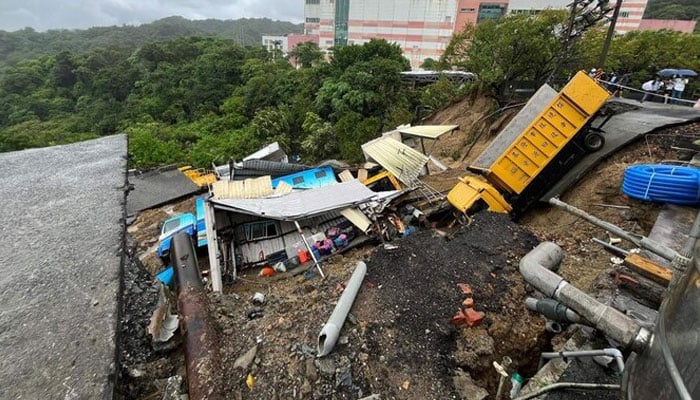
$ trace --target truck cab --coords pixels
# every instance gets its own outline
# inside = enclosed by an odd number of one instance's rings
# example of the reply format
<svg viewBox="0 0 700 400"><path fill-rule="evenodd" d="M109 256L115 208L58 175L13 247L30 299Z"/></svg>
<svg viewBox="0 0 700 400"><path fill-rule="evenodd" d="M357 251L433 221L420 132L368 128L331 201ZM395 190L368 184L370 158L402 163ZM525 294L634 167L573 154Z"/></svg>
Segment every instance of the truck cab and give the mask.
<svg viewBox="0 0 700 400"><path fill-rule="evenodd" d="M193 237L196 233L196 226L197 222L195 216L190 213L187 213L175 216L168 219L164 222L161 228L161 233L159 237L159 245L157 251L158 257L166 259L169 255L172 237L177 233L184 232Z"/></svg>

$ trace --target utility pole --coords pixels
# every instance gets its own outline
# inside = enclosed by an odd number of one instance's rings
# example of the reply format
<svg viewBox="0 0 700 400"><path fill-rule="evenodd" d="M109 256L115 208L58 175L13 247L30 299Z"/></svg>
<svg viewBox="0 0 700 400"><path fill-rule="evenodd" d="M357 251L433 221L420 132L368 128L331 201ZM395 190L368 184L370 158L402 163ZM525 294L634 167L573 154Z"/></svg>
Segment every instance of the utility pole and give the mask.
<svg viewBox="0 0 700 400"><path fill-rule="evenodd" d="M599 60L598 67L604 69L605 63L613 35L614 35L615 28L618 17L623 0L617 0L608 30L607 34Z"/></svg>

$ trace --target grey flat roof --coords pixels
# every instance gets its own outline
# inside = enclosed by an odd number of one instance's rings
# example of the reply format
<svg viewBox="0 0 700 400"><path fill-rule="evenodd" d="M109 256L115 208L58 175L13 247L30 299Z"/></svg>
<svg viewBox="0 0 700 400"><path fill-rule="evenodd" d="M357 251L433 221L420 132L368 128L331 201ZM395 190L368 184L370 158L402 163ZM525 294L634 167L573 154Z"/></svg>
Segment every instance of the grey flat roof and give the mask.
<svg viewBox="0 0 700 400"><path fill-rule="evenodd" d="M75 144L0 154L0 200L3 206L2 240L0 248L0 399L90 399L111 398L116 368L115 349L122 248L127 141L123 134Z"/></svg>
<svg viewBox="0 0 700 400"><path fill-rule="evenodd" d="M138 175L129 175L129 183L133 186L133 190L129 192L127 204L127 215L132 216L140 211L158 206L179 198L189 195L197 193L199 189L196 184L180 171L177 168L173 167L168 169L150 171L146 173Z"/></svg>
<svg viewBox="0 0 700 400"><path fill-rule="evenodd" d="M307 218L357 205L375 199L379 199L395 193L394 191L388 192L374 192L356 180L350 181L308 190L296 191L282 196L253 199L210 199L216 209L225 210L272 219L292 221Z"/></svg>

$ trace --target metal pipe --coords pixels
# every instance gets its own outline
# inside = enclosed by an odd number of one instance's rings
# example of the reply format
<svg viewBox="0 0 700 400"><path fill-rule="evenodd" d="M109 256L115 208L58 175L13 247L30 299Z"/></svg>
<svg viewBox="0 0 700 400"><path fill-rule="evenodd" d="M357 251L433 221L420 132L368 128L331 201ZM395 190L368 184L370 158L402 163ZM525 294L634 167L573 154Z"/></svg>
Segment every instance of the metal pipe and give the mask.
<svg viewBox="0 0 700 400"><path fill-rule="evenodd" d="M611 252L617 256L624 257L628 256L630 252L617 246L615 246L604 241L594 237L592 241L602 246L607 250Z"/></svg>
<svg viewBox="0 0 700 400"><path fill-rule="evenodd" d="M611 307L604 305L570 284L550 269L556 267L563 258L563 252L561 248L552 242L543 242L521 259L520 264L520 271L525 280L547 296L559 301L576 312L610 337L625 346L637 351L645 349L650 338L650 332L628 317Z"/></svg>
<svg viewBox="0 0 700 400"><path fill-rule="evenodd" d="M303 242L311 257L314 263L322 278L326 278L325 277L324 273L319 263L314 254L312 249L308 243L306 238L298 222L294 220L294 223L301 237Z"/></svg>
<svg viewBox="0 0 700 400"><path fill-rule="evenodd" d="M644 248L670 261L676 260L679 262L689 263L689 259L683 256L674 250L664 245L651 240L643 236L636 236L611 223L599 219L589 214L582 210L568 204L556 198L550 198L548 202L552 205L556 206L589 222L618 236L635 244L636 246Z"/></svg>
<svg viewBox="0 0 700 400"><path fill-rule="evenodd" d="M541 353L539 368L544 364L544 360L547 360L557 358L573 358L584 357L607 356L613 357L616 362L620 373L624 372L624 359L622 354L618 349L612 348L604 348L606 349L594 350L571 351L555 352L545 352Z"/></svg>
<svg viewBox="0 0 700 400"><path fill-rule="evenodd" d="M662 357L668 373L679 397L684 400L688 400L692 399L674 359L667 340L666 322L667 308L670 306L668 298L663 304L659 314L657 326L659 334L657 339L661 349ZM685 257L691 255L700 235L700 213L699 211L691 228L688 239L682 249L682 253ZM687 264L683 265L674 261L672 265L675 271L672 279L668 287L669 293L676 287L682 276L685 276L686 268ZM699 263L695 262L696 269Z"/></svg>
<svg viewBox="0 0 700 400"><path fill-rule="evenodd" d="M209 313L208 300L202 282L195 251L191 238L185 233L179 233L173 237L171 247L171 258L178 287L178 310L181 316L181 328L185 336L185 358L186 362L189 398L195 400L212 400L225 399L222 370L219 364L221 357L219 353L219 343L214 326L214 322Z"/></svg>
<svg viewBox="0 0 700 400"><path fill-rule="evenodd" d="M319 333L317 347L317 357L322 357L330 353L334 348L340 332L359 290L365 276L367 268L366 263L359 261L346 287L338 301L335 308L332 313L327 322Z"/></svg>
<svg viewBox="0 0 700 400"><path fill-rule="evenodd" d="M539 300L534 298L527 298L525 302L528 309L539 313L549 319L559 322L571 322L575 323L580 322L581 318L578 314L569 308L555 300L551 299L543 299Z"/></svg>
<svg viewBox="0 0 700 400"><path fill-rule="evenodd" d="M539 396L543 394L553 390L564 389L573 389L604 390L620 390L620 384L610 384L588 383L560 382L545 387L527 395L516 398L512 400L528 400Z"/></svg>
<svg viewBox="0 0 700 400"><path fill-rule="evenodd" d="M556 334L561 333L562 329L561 325L558 322L549 320L546 322L545 329L546 331L552 333Z"/></svg>

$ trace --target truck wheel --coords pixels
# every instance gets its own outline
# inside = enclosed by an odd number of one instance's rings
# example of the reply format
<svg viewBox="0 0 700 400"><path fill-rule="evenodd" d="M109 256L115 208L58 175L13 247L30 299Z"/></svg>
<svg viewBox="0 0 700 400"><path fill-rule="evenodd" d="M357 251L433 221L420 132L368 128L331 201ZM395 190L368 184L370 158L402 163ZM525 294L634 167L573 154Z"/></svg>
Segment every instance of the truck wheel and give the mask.
<svg viewBox="0 0 700 400"><path fill-rule="evenodd" d="M599 150L603 147L605 143L605 139L603 135L597 132L588 132L585 136L583 140L583 145L586 150L590 152L594 152Z"/></svg>

